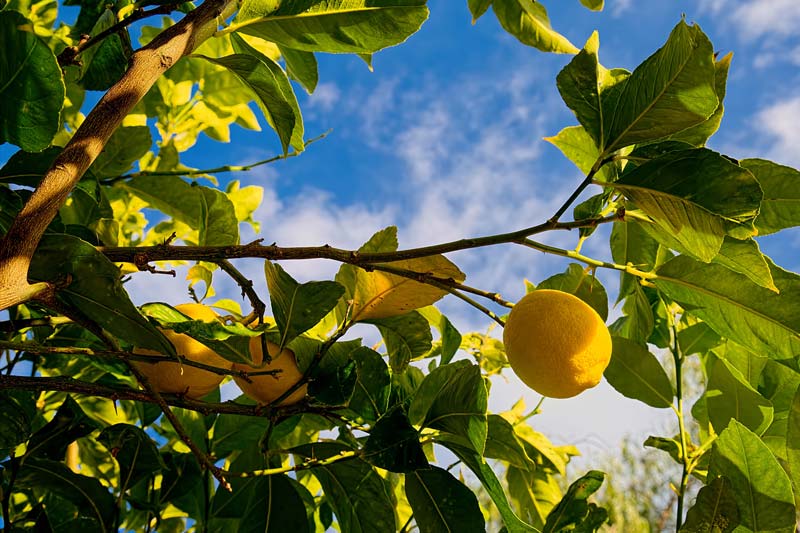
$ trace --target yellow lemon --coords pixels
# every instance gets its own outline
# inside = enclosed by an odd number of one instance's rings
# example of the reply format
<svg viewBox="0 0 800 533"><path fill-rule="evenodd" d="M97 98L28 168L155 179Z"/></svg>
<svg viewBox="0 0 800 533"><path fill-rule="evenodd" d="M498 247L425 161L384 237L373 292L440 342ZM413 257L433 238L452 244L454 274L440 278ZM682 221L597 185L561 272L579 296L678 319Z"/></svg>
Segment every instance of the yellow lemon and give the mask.
<svg viewBox="0 0 800 533"><path fill-rule="evenodd" d="M174 362L161 362L153 364L142 362L135 362L136 367L146 376L155 390L164 393L184 394L191 399L201 398L218 387L224 376L198 368ZM233 364L205 345L187 335L177 333L171 330L162 330L163 334L174 346L178 354L192 361L229 370ZM175 306L177 310L193 319L208 322L216 321L218 315L208 307L194 302ZM146 355L164 355L154 351L136 348L135 353Z"/></svg>
<svg viewBox="0 0 800 533"><path fill-rule="evenodd" d="M246 395L261 404L269 404L275 400L301 379L302 375L297 365L294 353L287 348L279 352L279 345L267 341L267 348L272 362L262 367L239 364L234 364L232 369L247 372L255 372L271 370L281 370L281 372L274 375L260 375L249 377L250 383L240 377L234 376L235 382ZM263 354L259 337L252 337L249 345L254 364L259 366L263 360ZM308 387L304 384L283 401L280 405L288 405L304 399Z"/></svg>
<svg viewBox="0 0 800 533"><path fill-rule="evenodd" d="M512 309L505 326L503 338L509 363L516 375L528 386L544 396L556 398L569 398L597 385L610 361L612 346L610 334L601 317L586 303L574 295L557 290L541 289L527 294Z"/></svg>

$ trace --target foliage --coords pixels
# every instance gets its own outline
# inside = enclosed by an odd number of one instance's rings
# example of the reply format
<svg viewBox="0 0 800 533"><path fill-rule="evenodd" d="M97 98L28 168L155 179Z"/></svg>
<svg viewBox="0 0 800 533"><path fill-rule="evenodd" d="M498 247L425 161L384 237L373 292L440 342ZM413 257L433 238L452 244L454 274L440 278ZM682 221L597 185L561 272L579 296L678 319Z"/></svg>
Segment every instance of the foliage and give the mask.
<svg viewBox="0 0 800 533"><path fill-rule="evenodd" d="M578 123L549 138L586 176L551 219L520 231L399 250L396 227L380 230L358 250L240 244L240 225L251 224L263 192L258 187L218 186L214 176L298 155L309 145L294 87L313 92L318 82L317 53L356 53L370 65L372 54L410 39L429 15L424 0L209 0L196 7L191 3L64 1L81 9L74 24L64 24L55 1L0 1L0 141L20 148L0 169L0 300L8 314L0 344L6 357L0 382L0 497L6 530L321 531L334 526L343 532L482 531L501 521L508 532L597 531L614 513L591 501L606 476L597 470L567 481L567 466L577 449L555 445L534 429L522 403L503 413L489 413L490 376L508 366L497 332L463 334L432 304L452 293L500 324L510 304L490 290L465 285L467 275L442 254L468 248L511 243L578 261L537 287L570 292L607 317L609 298L593 271L602 268L619 271L622 316L609 325L614 349L605 377L623 396L676 413L678 434L645 441L676 463L674 487L679 531L794 531L800 475L800 311L800 275L783 269L759 251L758 236L798 226L799 171L761 159L738 161L704 147L721 123L730 56L718 57L702 29L680 20L661 48L631 72L601 65L596 31L580 50L551 27L544 5L535 0L468 0L474 21L492 8L501 26L526 46L573 55L555 81ZM252 364L252 345L266 353L267 341L294 353L303 378L269 405L256 405L245 396L221 404L219 389L196 401L183 394L160 394L134 366L158 360L198 366L175 352L161 330L187 334L234 364ZM210 304L219 275L231 276L252 305L248 314L228 299L212 302L227 315L220 323L195 322L161 301L135 307L124 287L123 276L189 262L189 290L196 299ZM217 141L230 141L232 124L257 130L263 122L275 131L283 155L245 167L191 168L181 157L204 134ZM342 263L335 280L299 283L274 261L325 258ZM228 258L263 260L271 308ZM142 100L98 105L84 116L86 90L141 90ZM609 262L579 252L599 224L612 224ZM702 364L705 391L690 409L685 404L685 365ZM562 249L533 240L541 232L580 228L576 249ZM357 323L373 326L384 342L373 348L342 337ZM129 31L135 21L164 13L161 27L142 26L135 45ZM560 220L589 184L601 192L575 207L575 221ZM703 485L691 510L684 507L689 479ZM174 56L151 57L187 35L191 40ZM306 385L307 397L289 406L280 403ZM136 69L145 63L154 75L147 86ZM248 380L247 372L211 368L224 375ZM588 9L602 10L603 0L580 0ZM134 347L157 351L162 357L136 355ZM655 356L659 349L673 358L669 367ZM20 375L24 362L34 369L30 376Z"/></svg>

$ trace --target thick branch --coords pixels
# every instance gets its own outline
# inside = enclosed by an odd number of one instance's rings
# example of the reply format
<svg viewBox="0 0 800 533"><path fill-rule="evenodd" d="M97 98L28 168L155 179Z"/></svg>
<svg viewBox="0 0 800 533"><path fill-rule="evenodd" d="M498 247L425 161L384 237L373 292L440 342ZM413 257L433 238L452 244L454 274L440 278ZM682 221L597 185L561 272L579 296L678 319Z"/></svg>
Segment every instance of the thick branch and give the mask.
<svg viewBox="0 0 800 533"><path fill-rule="evenodd" d="M73 188L103 149L112 134L160 76L182 57L190 53L217 30L219 17L229 15L236 7L235 0L208 0L174 25L164 30L149 44L133 54L128 70L118 82L110 88L86 119L46 173L36 190L14 220L6 235L0 241L0 310L32 298L47 288L46 284L28 284L27 275L32 256L44 232Z"/></svg>

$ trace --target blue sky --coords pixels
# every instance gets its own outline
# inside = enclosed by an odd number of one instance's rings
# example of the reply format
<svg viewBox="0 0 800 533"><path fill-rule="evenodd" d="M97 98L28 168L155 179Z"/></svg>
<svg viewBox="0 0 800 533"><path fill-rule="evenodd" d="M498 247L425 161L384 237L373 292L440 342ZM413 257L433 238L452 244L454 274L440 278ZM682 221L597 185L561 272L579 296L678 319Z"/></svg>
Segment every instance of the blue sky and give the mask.
<svg viewBox="0 0 800 533"><path fill-rule="evenodd" d="M391 224L398 225L401 247L428 244L469 236L492 234L528 226L547 219L581 180L579 172L553 147L541 139L577 122L559 98L554 78L570 57L543 53L524 46L502 30L490 10L474 27L464 1L432 0L430 20L406 44L376 54L373 73L357 57L320 55L320 86L310 97L297 88L309 138L332 127L333 133L297 158L234 177L265 188L265 201L257 214L265 240L283 245L331 245L355 248L375 231ZM734 52L722 128L709 145L735 158L762 156L784 164L800 166L800 79L800 3L795 0L700 0L696 1L608 0L605 12L591 13L574 0L546 1L553 24L579 48L595 28L600 32L600 57L605 66L633 69L662 44L682 15L701 26L721 53ZM533 425L556 441L578 443L590 462L595 453L613 449L626 432L644 437L654 432L674 433L671 411L655 410L622 397L604 383L572 400L548 400ZM567 261L510 246L451 254L451 258L468 274L468 283L516 299L523 294L523 277L537 282L566 268ZM194 167L252 162L280 152L276 136L270 131L257 133L235 130L229 147L203 138L183 159ZM128 287L138 301L185 299L185 285L167 278L139 275ZM800 271L800 233L792 231L761 241L762 248L784 267ZM500 412L522 396L531 407L539 398L510 374L494 380L491 408ZM489 320L457 300L445 299L440 305L461 331L485 330ZM332 278L339 265L322 261L283 264L288 271L300 279ZM607 257L607 227L583 246L587 256ZM238 265L263 287L260 262L242 262ZM561 233L544 239L564 247L574 247L576 234ZM600 277L614 299L617 274L602 272ZM235 289L227 280L218 279L220 295L237 297Z"/></svg>

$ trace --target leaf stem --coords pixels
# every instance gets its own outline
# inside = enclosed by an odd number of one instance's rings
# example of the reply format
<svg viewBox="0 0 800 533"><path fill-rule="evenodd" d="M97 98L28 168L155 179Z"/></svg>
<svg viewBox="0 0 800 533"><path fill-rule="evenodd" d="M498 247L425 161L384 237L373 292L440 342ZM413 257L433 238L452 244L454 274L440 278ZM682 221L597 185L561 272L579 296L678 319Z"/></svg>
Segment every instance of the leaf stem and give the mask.
<svg viewBox="0 0 800 533"><path fill-rule="evenodd" d="M679 427L682 467L682 473L677 495L676 530L678 533L682 524L685 492L687 488L691 465L691 460L689 456L688 443L688 436L685 425L684 418L682 390L682 368L683 358L678 345L676 328L673 323L671 330L672 343L670 349L673 356L675 368L676 388L676 405L673 409L677 416Z"/></svg>
<svg viewBox="0 0 800 533"><path fill-rule="evenodd" d="M657 279L656 273L642 271L636 268L631 264L624 265L595 259L584 255L574 250L566 250L548 245L529 239L524 239L520 244L540 251L546 253L574 259L593 267L612 269L624 272L643 279Z"/></svg>

